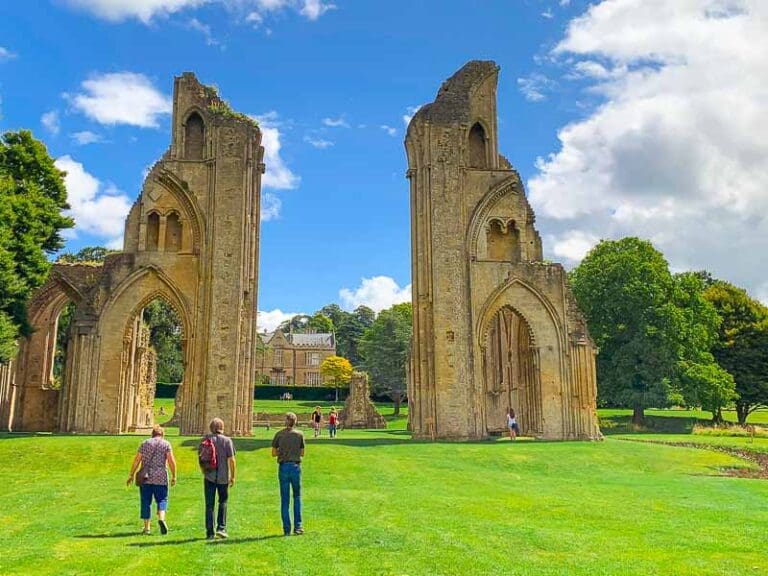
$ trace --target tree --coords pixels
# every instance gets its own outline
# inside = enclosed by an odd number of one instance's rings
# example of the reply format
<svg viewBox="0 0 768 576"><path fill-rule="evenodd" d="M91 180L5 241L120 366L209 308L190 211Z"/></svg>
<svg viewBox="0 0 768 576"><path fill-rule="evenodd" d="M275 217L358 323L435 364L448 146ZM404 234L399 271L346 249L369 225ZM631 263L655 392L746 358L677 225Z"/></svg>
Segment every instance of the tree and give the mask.
<svg viewBox="0 0 768 576"><path fill-rule="evenodd" d="M363 365L370 374L374 391L389 395L395 405L394 415L398 415L401 403L407 392L407 368L412 332L412 303L402 303L382 311L369 328L365 330L359 344L359 348L363 361Z"/></svg>
<svg viewBox="0 0 768 576"><path fill-rule="evenodd" d="M294 316L288 320L283 321L278 327L279 330L285 333L293 332L298 333L304 333L311 319L311 316L304 314Z"/></svg>
<svg viewBox="0 0 768 576"><path fill-rule="evenodd" d="M336 403L339 399L338 392L339 387L348 384L351 378L353 371L352 365L347 359L339 356L329 356L323 360L320 369L321 374L325 380L325 384L335 388L335 393Z"/></svg>
<svg viewBox="0 0 768 576"><path fill-rule="evenodd" d="M739 424L744 426L750 413L762 406L768 406L768 308L749 296L746 291L723 281L716 281L705 291L705 296L713 305L722 319L716 343L713 348L713 354L719 365L730 373L733 377L738 398L735 403Z"/></svg>
<svg viewBox="0 0 768 576"><path fill-rule="evenodd" d="M333 333L334 327L332 320L327 316L321 312L318 312L311 316L308 322L308 328L317 333Z"/></svg>
<svg viewBox="0 0 768 576"><path fill-rule="evenodd" d="M88 246L90 247L85 247L75 253L64 252L57 258L57 262L62 263L88 263L92 262L97 263L103 263L105 260L107 255L119 252L118 250L114 250L99 246Z"/></svg>
<svg viewBox="0 0 768 576"><path fill-rule="evenodd" d="M359 306L353 313L343 312L344 315L339 324L336 325L336 335L337 353L341 356L348 358L354 367L359 367L364 363L359 351L359 343L366 329L372 325L375 319L375 312L371 309L365 306Z"/></svg>
<svg viewBox="0 0 768 576"><path fill-rule="evenodd" d="M73 220L61 213L69 208L63 179L64 173L56 168L44 145L33 137L29 131L5 132L0 139L0 316L3 328L0 332L0 361L7 361L13 354L13 343L19 334L26 336L30 334L25 305L29 293L44 283L51 266L48 256L63 247L61 231L74 225Z"/></svg>
<svg viewBox="0 0 768 576"><path fill-rule="evenodd" d="M702 280L693 275L674 279L664 258L649 242L631 237L616 241L601 241L569 275L573 291L585 315L590 332L600 350L597 360L598 396L603 404L630 406L633 410L633 423L642 424L646 407L669 405L672 395L685 396L705 385L724 386L722 374L717 375L706 356L712 339L708 335L714 330L712 322L716 318L699 296ZM681 370L689 367L687 380L682 379Z"/></svg>
<svg viewBox="0 0 768 576"><path fill-rule="evenodd" d="M183 381L184 367L184 361L181 343L182 330L180 321L174 309L162 299L155 299L143 310L143 320L150 330L150 343L157 355L157 382L176 383Z"/></svg>

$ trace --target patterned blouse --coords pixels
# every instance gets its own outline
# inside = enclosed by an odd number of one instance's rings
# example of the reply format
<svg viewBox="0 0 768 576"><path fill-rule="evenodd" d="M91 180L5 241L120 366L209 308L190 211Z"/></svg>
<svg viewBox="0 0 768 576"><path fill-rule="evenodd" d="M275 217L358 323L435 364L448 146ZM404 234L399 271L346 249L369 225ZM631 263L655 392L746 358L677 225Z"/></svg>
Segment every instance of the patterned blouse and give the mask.
<svg viewBox="0 0 768 576"><path fill-rule="evenodd" d="M164 485L168 485L168 476L166 468L166 455L172 451L171 444L161 437L157 436L146 440L140 445L139 452L142 457L142 464L141 471L147 474L146 484Z"/></svg>

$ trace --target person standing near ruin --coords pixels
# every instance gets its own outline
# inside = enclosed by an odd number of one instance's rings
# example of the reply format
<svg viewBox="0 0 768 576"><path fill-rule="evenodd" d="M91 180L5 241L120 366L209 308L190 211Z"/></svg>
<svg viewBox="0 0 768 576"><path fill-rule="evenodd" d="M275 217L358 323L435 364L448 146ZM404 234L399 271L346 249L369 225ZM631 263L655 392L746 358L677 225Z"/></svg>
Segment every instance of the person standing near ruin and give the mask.
<svg viewBox="0 0 768 576"><path fill-rule="evenodd" d="M510 407L507 413L507 428L508 426L510 440L514 441L519 434L519 426L517 422L515 413L514 409Z"/></svg>
<svg viewBox="0 0 768 576"><path fill-rule="evenodd" d="M210 433L206 435L200 445L199 454L199 462L204 475L205 519L207 539L214 539L216 535L221 538L227 538L227 513L229 490L234 485L236 468L235 451L232 439L224 435L224 423L222 419L217 417L212 420L209 425ZM214 533L214 516L215 500L218 493L218 510L216 528Z"/></svg>
<svg viewBox="0 0 768 576"><path fill-rule="evenodd" d="M154 425L152 429L151 438L146 440L141 444L132 464L127 482L128 486L135 481L140 490L141 511L140 515L143 522L143 534L150 535L152 499L156 501L158 523L161 534L167 534L166 512L168 503L168 486L169 482L167 468L171 471L170 486L176 486L176 464L170 443L164 439L164 429L158 425Z"/></svg>
<svg viewBox="0 0 768 576"><path fill-rule="evenodd" d="M335 407L332 407L329 416L329 435L331 439L336 437L338 422L338 414Z"/></svg>
<svg viewBox="0 0 768 576"><path fill-rule="evenodd" d="M311 424L314 430L314 438L318 437L321 433L322 413L320 406L316 406L314 410L311 415Z"/></svg>
<svg viewBox="0 0 768 576"><path fill-rule="evenodd" d="M296 429L297 417L295 413L287 412L285 422L285 428L276 433L272 441L272 456L277 458L281 505L281 514L284 536L291 535L290 496L293 491L293 533L300 536L304 533L302 521L301 476L301 464L305 449L304 437L301 431Z"/></svg>

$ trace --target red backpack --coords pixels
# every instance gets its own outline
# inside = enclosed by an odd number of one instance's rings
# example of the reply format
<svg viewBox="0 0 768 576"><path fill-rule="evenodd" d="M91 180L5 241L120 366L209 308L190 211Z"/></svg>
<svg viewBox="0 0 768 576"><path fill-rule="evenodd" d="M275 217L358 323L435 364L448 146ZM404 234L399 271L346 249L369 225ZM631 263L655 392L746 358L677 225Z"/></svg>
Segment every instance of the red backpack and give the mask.
<svg viewBox="0 0 768 576"><path fill-rule="evenodd" d="M198 448L198 459L200 467L205 471L212 471L217 470L217 454L215 442L213 441L212 437L206 436L201 442Z"/></svg>

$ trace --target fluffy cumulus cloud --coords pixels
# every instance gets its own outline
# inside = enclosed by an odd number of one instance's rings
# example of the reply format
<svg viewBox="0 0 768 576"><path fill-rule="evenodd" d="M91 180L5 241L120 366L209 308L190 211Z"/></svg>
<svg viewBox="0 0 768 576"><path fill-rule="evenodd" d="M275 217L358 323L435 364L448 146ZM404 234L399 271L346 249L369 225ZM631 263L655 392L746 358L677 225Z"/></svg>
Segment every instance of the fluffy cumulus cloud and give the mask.
<svg viewBox="0 0 768 576"><path fill-rule="evenodd" d="M395 304L411 301L411 283L401 288L393 278L386 276L376 276L371 278L363 278L360 285L354 289L343 288L339 293L343 309L352 310L361 305L367 306L377 312L390 307Z"/></svg>
<svg viewBox="0 0 768 576"><path fill-rule="evenodd" d="M109 248L121 248L124 229L124 222L131 206L129 198L111 185L105 185L85 170L82 164L66 154L55 161L56 167L66 172L65 181L70 209L67 213L75 219L75 233L82 232L96 236L104 240Z"/></svg>
<svg viewBox="0 0 768 576"><path fill-rule="evenodd" d="M764 114L768 93L768 3L761 0L603 0L572 21L552 54L567 67L566 78L583 84L586 93L600 97L599 104L583 118L559 130L560 150L537 160L538 173L528 181L530 199L550 239L547 248L573 265L597 239L636 235L652 240L665 254L675 269L707 269L756 293L767 286L765 268L756 265L755 257L768 252L768 138L768 115Z"/></svg>
<svg viewBox="0 0 768 576"><path fill-rule="evenodd" d="M191 9L207 4L220 4L233 13L246 12L246 21L256 24L261 23L265 15L285 11L292 11L311 21L319 19L322 15L336 7L333 3L320 0L64 0L69 6L86 12L106 21L118 22L130 19L135 19L147 24L154 19L168 16L185 9Z"/></svg>
<svg viewBox="0 0 768 576"><path fill-rule="evenodd" d="M85 145L101 142L103 141L102 137L98 134L91 131L85 130L86 131L81 131L70 134L71 139L77 144L82 146Z"/></svg>
<svg viewBox="0 0 768 576"><path fill-rule="evenodd" d="M159 118L172 112L172 99L159 91L147 77L142 74L126 72L99 74L81 83L82 92L65 95L74 109L78 110L94 121L107 125L125 124L141 127L155 128L159 126Z"/></svg>
<svg viewBox="0 0 768 576"><path fill-rule="evenodd" d="M54 136L58 134L60 130L60 123L59 112L56 110L52 110L45 113L41 116L41 124Z"/></svg>
<svg viewBox="0 0 768 576"><path fill-rule="evenodd" d="M264 161L267 168L262 180L263 187L282 190L297 188L301 179L289 169L281 155L281 131L282 125L276 112L271 111L265 114L253 117L258 121L262 135L262 144L265 149Z"/></svg>
<svg viewBox="0 0 768 576"><path fill-rule="evenodd" d="M284 312L278 308L270 311L257 311L257 328L259 332L264 331L271 332L275 330L282 322L302 313L298 312L293 313L289 312Z"/></svg>

